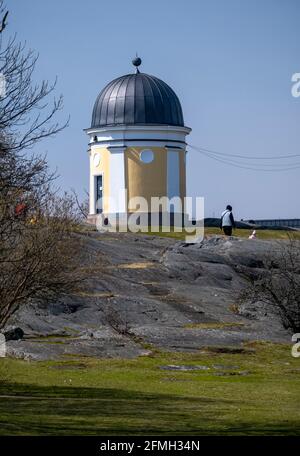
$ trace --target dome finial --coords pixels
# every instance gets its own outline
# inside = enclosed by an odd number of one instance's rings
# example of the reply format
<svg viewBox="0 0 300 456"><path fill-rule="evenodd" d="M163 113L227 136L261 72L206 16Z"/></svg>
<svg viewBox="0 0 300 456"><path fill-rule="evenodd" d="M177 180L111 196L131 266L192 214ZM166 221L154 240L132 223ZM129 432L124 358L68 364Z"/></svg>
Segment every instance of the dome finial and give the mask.
<svg viewBox="0 0 300 456"><path fill-rule="evenodd" d="M140 57L139 58L137 53L136 52L136 57L132 60L132 64L136 67L136 73L139 73L139 71L138 67L141 65L142 61Z"/></svg>

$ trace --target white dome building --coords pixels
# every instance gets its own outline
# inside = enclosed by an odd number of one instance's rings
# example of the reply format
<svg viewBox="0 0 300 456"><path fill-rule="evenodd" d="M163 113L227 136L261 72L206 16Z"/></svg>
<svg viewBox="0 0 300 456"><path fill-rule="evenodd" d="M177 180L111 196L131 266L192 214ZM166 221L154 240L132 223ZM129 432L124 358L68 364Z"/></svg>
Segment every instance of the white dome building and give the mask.
<svg viewBox="0 0 300 456"><path fill-rule="evenodd" d="M138 67L141 63L141 59L137 58L132 61L136 68L136 72L119 77L108 84L98 95L93 109L91 127L85 130L89 136L90 178L90 193L89 216L90 221L95 221L97 214L101 213L108 217L115 213L128 215L136 210L133 198L142 196L148 203L150 209L151 197L179 197L182 201L186 194L186 136L192 130L185 126L180 102L174 91L162 80L139 71Z"/></svg>

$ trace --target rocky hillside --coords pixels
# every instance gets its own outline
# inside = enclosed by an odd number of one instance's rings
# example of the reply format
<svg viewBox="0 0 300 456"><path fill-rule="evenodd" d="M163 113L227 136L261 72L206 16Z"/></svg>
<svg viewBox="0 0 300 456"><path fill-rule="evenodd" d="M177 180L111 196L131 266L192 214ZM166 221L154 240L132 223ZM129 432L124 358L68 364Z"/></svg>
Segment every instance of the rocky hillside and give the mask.
<svg viewBox="0 0 300 456"><path fill-rule="evenodd" d="M84 242L85 250L84 258L80 259L83 268L92 260L94 273L81 291L74 295L64 297L59 301L45 305L33 303L23 308L11 318L10 325L21 327L25 333L24 340L8 341L8 353L13 356L36 359L52 359L67 355L78 355L102 357L132 357L149 354L154 349L185 351L194 351L206 346L241 348L242 342L254 340L290 341L291 334L283 328L275 309L260 302L241 304L238 299L241 291L248 284L243 273L250 270L254 272L262 267L262 258L278 245L274 242L234 238L227 240L222 237L212 237L199 244L187 244L168 238L153 236L88 232L78 235L78 241Z"/></svg>

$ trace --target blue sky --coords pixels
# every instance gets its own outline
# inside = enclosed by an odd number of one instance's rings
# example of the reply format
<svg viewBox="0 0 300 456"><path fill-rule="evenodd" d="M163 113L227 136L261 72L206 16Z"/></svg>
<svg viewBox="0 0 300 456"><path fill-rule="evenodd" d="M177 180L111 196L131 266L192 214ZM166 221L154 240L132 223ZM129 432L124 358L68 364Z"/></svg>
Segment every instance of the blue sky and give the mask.
<svg viewBox="0 0 300 456"><path fill-rule="evenodd" d="M82 129L90 126L93 103L101 89L113 78L133 71L131 60L137 50L143 61L141 70L164 80L173 88L181 100L186 125L194 129L188 139L190 144L221 152L250 156L271 156L300 153L300 99L291 96L291 75L300 71L300 2L296 0L159 0L115 0L111 2L96 0L75 1L65 0L46 2L35 0L11 0L6 2L10 11L8 31L12 34L16 32L19 40L24 41L40 55L35 76L37 80L45 78L51 81L58 77L57 94L64 94L64 110L60 115L62 120L71 115L70 126L56 137L39 145L39 151L47 152L51 168L58 168L60 186L65 189L75 188L81 196L88 187L88 171L87 138ZM188 195L205 196L205 216L218 216L226 203L232 204L236 218L299 217L299 186L300 168L282 172L265 172L242 169L226 165L190 149L187 162ZM300 158L285 161L300 163Z"/></svg>

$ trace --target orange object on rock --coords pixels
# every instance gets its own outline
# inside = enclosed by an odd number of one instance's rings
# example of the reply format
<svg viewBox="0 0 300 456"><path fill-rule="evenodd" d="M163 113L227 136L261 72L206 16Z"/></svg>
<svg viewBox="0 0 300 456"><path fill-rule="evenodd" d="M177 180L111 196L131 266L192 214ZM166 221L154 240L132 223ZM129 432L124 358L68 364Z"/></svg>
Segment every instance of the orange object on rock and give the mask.
<svg viewBox="0 0 300 456"><path fill-rule="evenodd" d="M15 215L18 216L25 214L26 208L26 204L24 203L18 203L15 208Z"/></svg>

